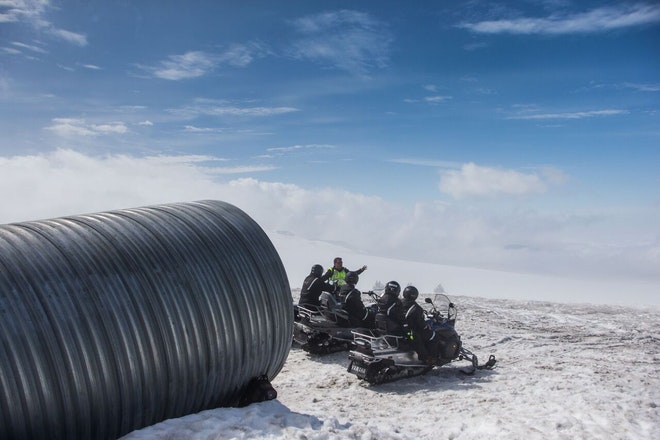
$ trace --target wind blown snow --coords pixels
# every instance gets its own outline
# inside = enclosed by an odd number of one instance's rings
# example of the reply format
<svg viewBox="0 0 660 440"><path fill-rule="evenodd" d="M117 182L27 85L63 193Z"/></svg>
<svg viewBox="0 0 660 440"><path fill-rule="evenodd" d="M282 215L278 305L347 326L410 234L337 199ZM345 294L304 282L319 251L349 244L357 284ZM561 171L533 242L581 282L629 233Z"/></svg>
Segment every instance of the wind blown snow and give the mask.
<svg viewBox="0 0 660 440"><path fill-rule="evenodd" d="M324 356L310 355L294 346L283 369L273 382L279 398L244 408L220 408L166 421L124 436L125 440L152 439L342 439L481 439L485 438L566 439L581 438L660 439L660 310L606 305L583 305L456 296L452 298L459 309L457 329L465 345L485 360L490 353L498 358L497 369L479 371L469 377L459 371L468 364L461 362L434 369L427 375L376 386L366 384L347 372L348 361L346 351Z"/></svg>

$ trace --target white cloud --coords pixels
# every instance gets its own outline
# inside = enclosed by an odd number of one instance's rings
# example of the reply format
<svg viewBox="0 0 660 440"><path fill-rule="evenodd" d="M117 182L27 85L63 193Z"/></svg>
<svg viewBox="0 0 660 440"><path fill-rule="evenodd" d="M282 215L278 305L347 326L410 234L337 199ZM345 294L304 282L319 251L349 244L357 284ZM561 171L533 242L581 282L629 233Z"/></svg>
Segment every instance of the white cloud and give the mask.
<svg viewBox="0 0 660 440"><path fill-rule="evenodd" d="M163 165L186 164L190 164L203 162L220 161L226 161L229 159L214 156L206 155L158 155L154 156L148 156L143 159L152 163Z"/></svg>
<svg viewBox="0 0 660 440"><path fill-rule="evenodd" d="M60 136L66 137L77 136L95 136L111 134L124 134L128 132L128 129L124 123L120 122L116 122L104 124L92 124L83 119L71 118L53 118L52 125L45 128L54 132Z"/></svg>
<svg viewBox="0 0 660 440"><path fill-rule="evenodd" d="M42 54L47 52L39 46L25 44L20 42L12 42L12 46L13 45L20 48L29 50L33 52L42 53Z"/></svg>
<svg viewBox="0 0 660 440"><path fill-rule="evenodd" d="M50 0L6 0L0 2L1 11L0 12L0 23L17 22L23 22L29 24L35 28L53 37L78 46L87 46L87 37L83 34L78 33L59 28L45 18L47 10L51 7Z"/></svg>
<svg viewBox="0 0 660 440"><path fill-rule="evenodd" d="M198 127L191 125L187 125L183 128L186 132L199 133L207 133L220 131L218 129L206 127Z"/></svg>
<svg viewBox="0 0 660 440"><path fill-rule="evenodd" d="M320 144L309 144L307 145L297 145L286 147L275 147L267 148L266 151L271 152L286 153L303 150L332 149L336 148L332 145Z"/></svg>
<svg viewBox="0 0 660 440"><path fill-rule="evenodd" d="M614 116L628 114L628 110L614 109L606 109L602 110L585 111L575 112L551 113L543 113L523 114L509 117L508 119L537 120L558 119L581 119L608 116Z"/></svg>
<svg viewBox="0 0 660 440"><path fill-rule="evenodd" d="M548 188L546 183L538 174L528 174L513 170L502 169L479 166L473 163L468 163L461 166L461 170L446 170L441 172L440 190L458 199L469 197L489 197L501 195L525 195L543 193Z"/></svg>
<svg viewBox="0 0 660 440"><path fill-rule="evenodd" d="M646 92L656 92L660 91L660 83L649 84L631 83L626 83L625 82L624 87L631 88L639 91Z"/></svg>
<svg viewBox="0 0 660 440"><path fill-rule="evenodd" d="M475 43L470 43L466 44L463 46L466 51L474 51L485 48L489 46L487 43L483 42L473 42Z"/></svg>
<svg viewBox="0 0 660 440"><path fill-rule="evenodd" d="M222 115L243 116L268 116L293 112L298 111L298 109L290 107L242 107L229 106L225 107L215 107L204 113L211 115L224 116Z"/></svg>
<svg viewBox="0 0 660 440"><path fill-rule="evenodd" d="M193 105L187 106L180 108L167 110L171 113L187 119L192 119L201 115L212 116L259 117L266 117L300 111L299 109L291 107L246 106L242 107L224 102L210 102L202 100Z"/></svg>
<svg viewBox="0 0 660 440"><path fill-rule="evenodd" d="M3 53L11 55L19 55L23 53L19 50L14 48L8 47L2 47L0 49Z"/></svg>
<svg viewBox="0 0 660 440"><path fill-rule="evenodd" d="M104 134L115 133L122 134L128 131L127 127L122 123L110 123L112 124L107 124L93 125L91 126L94 131L100 134Z"/></svg>
<svg viewBox="0 0 660 440"><path fill-rule="evenodd" d="M251 174L259 172L271 171L277 168L275 166L265 165L260 166L244 166L222 167L214 167L208 168L207 172L210 173L222 175L231 174Z"/></svg>
<svg viewBox="0 0 660 440"><path fill-rule="evenodd" d="M449 96L436 95L434 96L429 96L424 98L424 101L430 103L434 104L446 101L452 98Z"/></svg>
<svg viewBox="0 0 660 440"><path fill-rule="evenodd" d="M215 53L211 53L203 51L190 51L183 54L170 55L156 66L138 66L159 78L175 81L200 77L208 74L222 64L226 64L235 67L244 67L252 63L256 57L260 57L269 52L258 43L251 43L247 44L232 44L223 52Z"/></svg>
<svg viewBox="0 0 660 440"><path fill-rule="evenodd" d="M295 43L292 49L292 54L296 58L313 60L356 75L366 75L372 68L381 68L387 66L389 62L389 47L393 38L384 24L373 18L368 14L362 12L347 10L341 10L304 17L294 21L293 26L304 36Z"/></svg>
<svg viewBox="0 0 660 440"><path fill-rule="evenodd" d="M45 10L49 5L49 1L37 0L7 0L0 3L3 9L0 13L0 23L5 22L18 22L22 21L31 22L36 22L40 20Z"/></svg>
<svg viewBox="0 0 660 440"><path fill-rule="evenodd" d="M54 124L45 128L54 132L61 136L94 136L98 134L85 126L84 120L68 118L55 118L52 122Z"/></svg>
<svg viewBox="0 0 660 440"><path fill-rule="evenodd" d="M246 44L231 44L225 51L218 55L218 61L228 64L234 67L244 67L252 63L257 58L259 58L270 52L261 44L254 42Z"/></svg>
<svg viewBox="0 0 660 440"><path fill-rule="evenodd" d="M171 55L166 60L162 61L158 67L150 69L156 77L169 80L179 80L200 77L211 71L216 66L217 61L213 55L200 51L192 51L179 55Z"/></svg>
<svg viewBox="0 0 660 440"><path fill-rule="evenodd" d="M557 34L590 33L600 32L628 27L639 26L660 22L660 5L656 4L623 4L612 7L608 6L581 13L561 15L554 15L547 18L523 18L492 20L473 23L464 23L459 26L475 32L493 34L500 33L523 34Z"/></svg>
<svg viewBox="0 0 660 440"><path fill-rule="evenodd" d="M82 34L62 29L52 27L48 27L47 32L51 35L56 38L81 47L88 45L87 38L84 34Z"/></svg>
<svg viewBox="0 0 660 440"><path fill-rule="evenodd" d="M426 159L412 158L398 158L389 160L389 162L396 163L411 165L426 166L441 168L455 168L460 167L460 163L456 162L448 161L443 161Z"/></svg>

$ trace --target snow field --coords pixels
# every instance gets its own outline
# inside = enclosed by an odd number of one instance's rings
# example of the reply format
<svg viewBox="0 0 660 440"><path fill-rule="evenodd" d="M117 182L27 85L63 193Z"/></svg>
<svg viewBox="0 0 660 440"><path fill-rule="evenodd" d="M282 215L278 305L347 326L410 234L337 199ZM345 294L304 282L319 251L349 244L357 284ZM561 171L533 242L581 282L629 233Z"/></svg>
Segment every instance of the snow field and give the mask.
<svg viewBox="0 0 660 440"><path fill-rule="evenodd" d="M273 382L278 394L277 400L253 405L243 409L217 409L168 421L129 434L125 439L241 439L256 438L279 439L484 439L660 439L660 310L606 305L573 304L451 296L459 312L456 326L465 346L485 361L490 353L499 359L496 369L467 376L459 371L468 364L461 362L434 369L427 375L376 386L362 382L346 371L348 360L345 352L315 357L294 346L283 369Z"/></svg>

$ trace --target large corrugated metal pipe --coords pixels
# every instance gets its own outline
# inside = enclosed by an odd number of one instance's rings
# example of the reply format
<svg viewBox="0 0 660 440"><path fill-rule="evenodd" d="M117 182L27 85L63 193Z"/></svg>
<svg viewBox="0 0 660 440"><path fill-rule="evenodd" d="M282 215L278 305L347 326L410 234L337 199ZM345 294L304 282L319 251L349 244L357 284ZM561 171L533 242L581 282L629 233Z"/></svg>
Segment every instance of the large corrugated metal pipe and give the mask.
<svg viewBox="0 0 660 440"><path fill-rule="evenodd" d="M255 221L237 207L215 200L144 207L0 226L0 439L111 439L157 422L216 407L246 404L246 395L278 375L290 351L293 320L291 294L284 266L269 238ZM274 397L272 389L265 399Z"/></svg>

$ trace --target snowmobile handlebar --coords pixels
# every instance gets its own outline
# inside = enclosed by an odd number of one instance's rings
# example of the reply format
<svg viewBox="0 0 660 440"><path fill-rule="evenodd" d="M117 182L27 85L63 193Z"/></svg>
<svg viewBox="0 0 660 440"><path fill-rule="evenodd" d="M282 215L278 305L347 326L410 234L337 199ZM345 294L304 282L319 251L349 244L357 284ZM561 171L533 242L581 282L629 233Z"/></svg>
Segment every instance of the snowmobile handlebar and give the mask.
<svg viewBox="0 0 660 440"><path fill-rule="evenodd" d="M428 304L431 304L432 308L429 310L424 309L424 313L428 316L437 316L441 315L441 314L431 299L432 298L426 297L424 301Z"/></svg>

